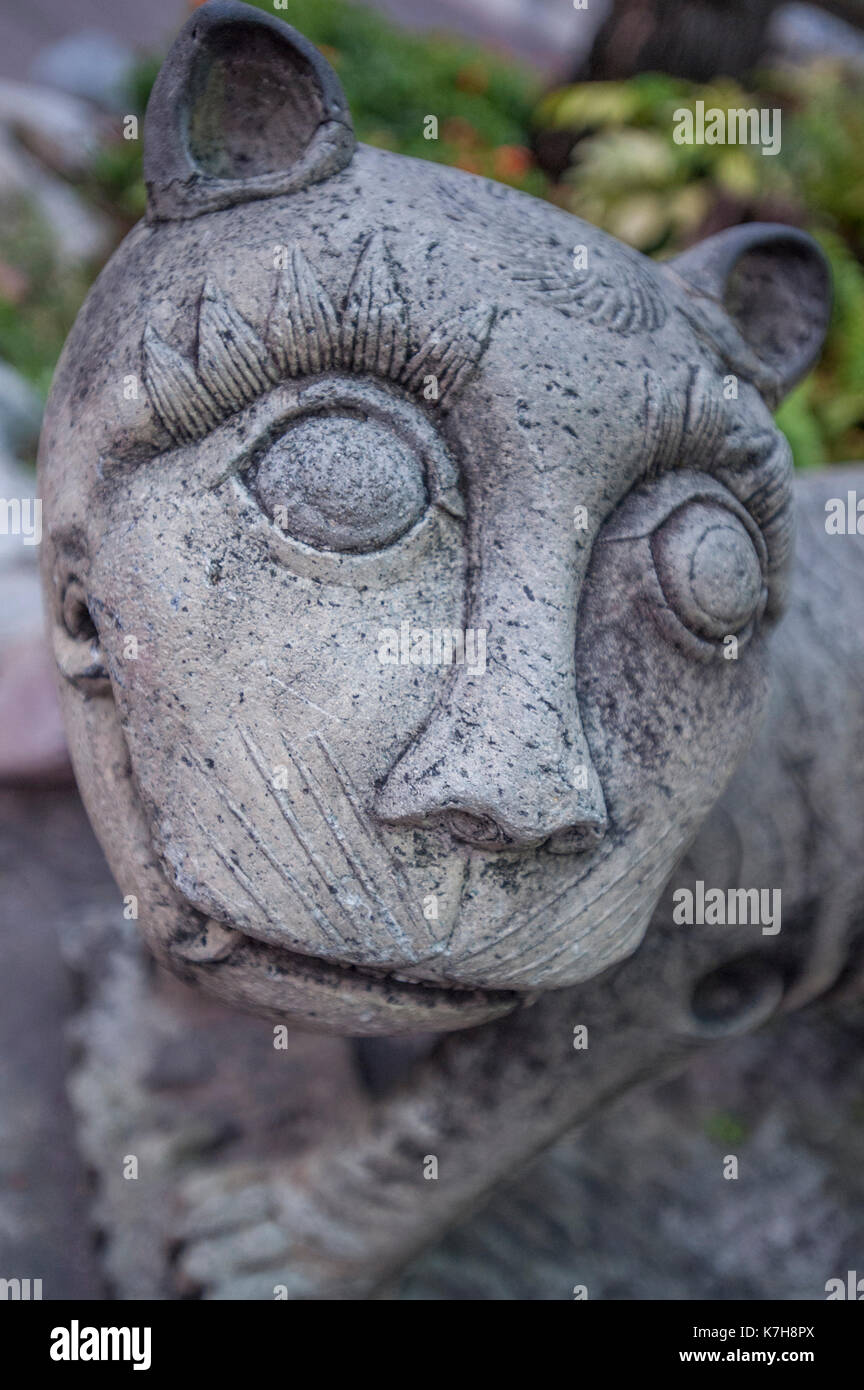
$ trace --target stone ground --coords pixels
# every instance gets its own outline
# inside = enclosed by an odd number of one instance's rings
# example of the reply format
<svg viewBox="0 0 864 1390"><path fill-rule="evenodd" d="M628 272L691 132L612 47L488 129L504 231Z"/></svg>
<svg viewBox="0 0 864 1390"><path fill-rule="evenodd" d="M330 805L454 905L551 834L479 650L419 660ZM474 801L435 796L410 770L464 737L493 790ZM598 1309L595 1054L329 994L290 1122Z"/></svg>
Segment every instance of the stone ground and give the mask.
<svg viewBox="0 0 864 1390"><path fill-rule="evenodd" d="M101 1288L86 1217L89 1198L87 1177L71 1137L73 1123L64 1087L68 1061L64 1027L74 1004L71 981L60 959L56 928L61 916L86 910L99 886L107 886L107 870L76 793L68 787L56 791L0 792L0 1002L0 1262L2 1277L43 1278L45 1290L56 1289L54 1296L101 1297Z"/></svg>

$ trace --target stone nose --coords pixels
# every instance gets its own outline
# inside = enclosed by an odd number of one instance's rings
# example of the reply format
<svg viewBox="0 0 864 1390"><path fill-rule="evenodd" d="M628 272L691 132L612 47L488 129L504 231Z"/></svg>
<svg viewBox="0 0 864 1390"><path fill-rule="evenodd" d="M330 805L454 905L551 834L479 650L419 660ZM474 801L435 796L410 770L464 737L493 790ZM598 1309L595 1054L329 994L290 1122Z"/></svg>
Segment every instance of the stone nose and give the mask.
<svg viewBox="0 0 864 1390"><path fill-rule="evenodd" d="M541 845L562 852L577 852L597 846L608 830L606 801L584 732L577 697L576 620L590 549L573 529L574 494L553 488L550 479L563 477L575 488L571 473L549 454L539 468L536 446L520 432L500 438L494 450L482 447L469 488L469 565L465 609L466 633L474 632L473 657L453 666L428 721L392 766L377 796L378 818L391 825L443 826L458 840L490 850L528 849Z"/></svg>
<svg viewBox="0 0 864 1390"><path fill-rule="evenodd" d="M387 825L443 826L454 838L478 848L491 850L526 849L546 843L548 849L563 853L581 852L597 846L605 834L608 823L603 793L581 727L574 695L568 694L562 705L524 693L517 699L513 678L489 682L489 673L475 679L464 673L455 683L449 700L395 764L379 792L375 812Z"/></svg>

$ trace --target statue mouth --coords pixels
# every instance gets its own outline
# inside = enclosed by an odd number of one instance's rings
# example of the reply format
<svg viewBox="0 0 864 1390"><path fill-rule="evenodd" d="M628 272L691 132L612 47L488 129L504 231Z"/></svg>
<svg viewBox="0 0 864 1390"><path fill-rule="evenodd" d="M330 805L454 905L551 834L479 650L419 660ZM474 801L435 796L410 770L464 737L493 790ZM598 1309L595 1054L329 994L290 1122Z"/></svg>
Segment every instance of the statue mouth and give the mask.
<svg viewBox="0 0 864 1390"><path fill-rule="evenodd" d="M186 962L201 981L218 992L238 997L237 980L250 981L250 975L267 980L267 999L253 999L254 984L244 990L256 1011L272 1017L295 1017L300 1026L323 1027L330 1031L343 1031L329 1024L329 1016L346 1018L348 1032L446 1031L473 1026L512 1011L532 997L512 990L490 990L457 984L424 982L382 968L330 961L275 945L195 912L197 920L173 940L167 949L172 963ZM280 981L284 986L286 1004L279 1006ZM320 1011L322 1024L315 1022Z"/></svg>

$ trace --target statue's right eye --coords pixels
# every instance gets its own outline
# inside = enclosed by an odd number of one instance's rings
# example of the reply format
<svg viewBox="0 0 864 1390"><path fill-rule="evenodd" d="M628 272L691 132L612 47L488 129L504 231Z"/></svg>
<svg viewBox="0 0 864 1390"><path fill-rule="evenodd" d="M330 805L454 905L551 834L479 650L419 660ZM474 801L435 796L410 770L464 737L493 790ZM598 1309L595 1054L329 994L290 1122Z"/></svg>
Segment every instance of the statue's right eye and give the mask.
<svg viewBox="0 0 864 1390"><path fill-rule="evenodd" d="M651 548L658 579L670 608L692 633L705 640L717 642L728 635L745 636L764 611L767 595L763 559L750 531L732 510L712 501L694 500L677 509L652 535Z"/></svg>
<svg viewBox="0 0 864 1390"><path fill-rule="evenodd" d="M241 476L264 512L284 533L316 549L343 552L372 552L394 543L421 519L431 504L423 460L411 441L383 420L343 411L298 416L259 452Z"/></svg>

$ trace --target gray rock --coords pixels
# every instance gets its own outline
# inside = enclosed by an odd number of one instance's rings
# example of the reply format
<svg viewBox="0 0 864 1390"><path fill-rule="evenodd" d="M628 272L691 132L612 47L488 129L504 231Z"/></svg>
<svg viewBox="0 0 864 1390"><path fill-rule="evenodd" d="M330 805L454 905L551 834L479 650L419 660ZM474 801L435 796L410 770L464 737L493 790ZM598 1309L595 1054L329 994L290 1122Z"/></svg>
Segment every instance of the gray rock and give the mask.
<svg viewBox="0 0 864 1390"><path fill-rule="evenodd" d="M112 112L124 113L128 110L136 56L133 49L111 34L96 30L89 30L62 39L40 51L32 62L30 75L34 81L84 99Z"/></svg>
<svg viewBox="0 0 864 1390"><path fill-rule="evenodd" d="M88 169L100 148L109 123L87 103L45 87L4 79L0 84L0 123L48 167L64 175L79 176Z"/></svg>
<svg viewBox="0 0 864 1390"><path fill-rule="evenodd" d="M80 265L103 257L110 248L113 233L108 218L91 208L73 187L44 166L40 161L23 148L7 127L0 127L0 217L4 216L4 205L14 210L23 202L33 205L48 229L57 258L61 265Z"/></svg>
<svg viewBox="0 0 864 1390"><path fill-rule="evenodd" d="M768 35L773 58L800 63L811 62L820 58L840 59L847 63L864 64L864 34L861 29L815 5L793 3L780 6L772 17Z"/></svg>

